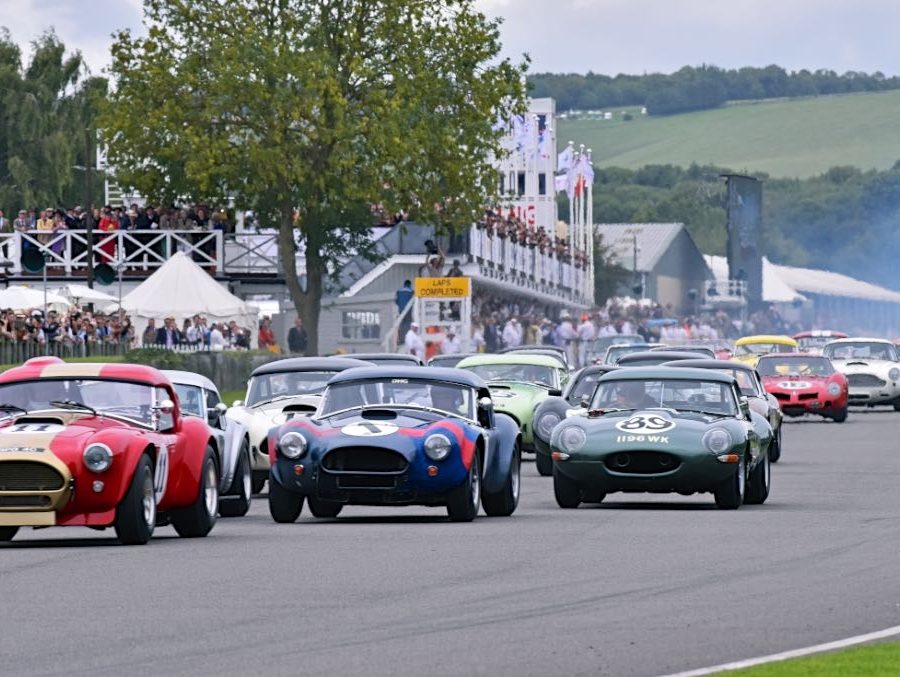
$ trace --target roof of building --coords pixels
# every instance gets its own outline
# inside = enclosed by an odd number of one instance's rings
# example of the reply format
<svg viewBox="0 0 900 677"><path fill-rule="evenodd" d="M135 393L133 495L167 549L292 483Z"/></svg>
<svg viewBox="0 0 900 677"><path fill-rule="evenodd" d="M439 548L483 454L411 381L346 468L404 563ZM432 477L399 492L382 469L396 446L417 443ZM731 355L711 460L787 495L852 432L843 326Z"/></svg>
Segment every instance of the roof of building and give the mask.
<svg viewBox="0 0 900 677"><path fill-rule="evenodd" d="M655 267L677 236L685 228L683 223L608 223L595 225L596 233L602 237L603 245L609 248L610 252L619 264L628 270L635 269L635 244L637 248L637 263L636 268L638 272L649 272Z"/></svg>

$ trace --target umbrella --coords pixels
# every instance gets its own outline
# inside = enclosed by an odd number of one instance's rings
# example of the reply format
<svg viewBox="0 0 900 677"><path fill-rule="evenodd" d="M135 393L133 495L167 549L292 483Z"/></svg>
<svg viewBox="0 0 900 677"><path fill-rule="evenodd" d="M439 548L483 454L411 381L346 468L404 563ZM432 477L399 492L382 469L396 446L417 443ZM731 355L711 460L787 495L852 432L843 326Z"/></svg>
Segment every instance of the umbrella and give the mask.
<svg viewBox="0 0 900 677"><path fill-rule="evenodd" d="M12 286L0 291L0 308L9 308L15 310L38 308L44 308L45 296L43 289L39 289L21 286ZM50 306L60 306L67 309L71 304L67 299L55 293L47 292L46 297L46 303Z"/></svg>
<svg viewBox="0 0 900 677"><path fill-rule="evenodd" d="M75 284L69 284L60 288L57 293L66 298L72 300L77 300L82 303L108 303L117 301L116 297L106 293L89 287L85 285Z"/></svg>

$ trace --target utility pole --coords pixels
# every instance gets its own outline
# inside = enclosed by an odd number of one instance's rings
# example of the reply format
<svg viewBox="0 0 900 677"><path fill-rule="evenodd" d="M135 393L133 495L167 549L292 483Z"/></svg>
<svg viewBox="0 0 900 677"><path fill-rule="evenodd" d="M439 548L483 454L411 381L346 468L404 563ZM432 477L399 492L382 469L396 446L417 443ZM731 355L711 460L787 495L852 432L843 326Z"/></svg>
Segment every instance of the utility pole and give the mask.
<svg viewBox="0 0 900 677"><path fill-rule="evenodd" d="M86 127L84 131L86 157L85 158L85 198L84 203L86 212L85 223L85 236L87 249L86 254L87 276L86 281L88 288L93 288L94 280L93 219L93 168L95 159L92 145L93 135L90 127Z"/></svg>

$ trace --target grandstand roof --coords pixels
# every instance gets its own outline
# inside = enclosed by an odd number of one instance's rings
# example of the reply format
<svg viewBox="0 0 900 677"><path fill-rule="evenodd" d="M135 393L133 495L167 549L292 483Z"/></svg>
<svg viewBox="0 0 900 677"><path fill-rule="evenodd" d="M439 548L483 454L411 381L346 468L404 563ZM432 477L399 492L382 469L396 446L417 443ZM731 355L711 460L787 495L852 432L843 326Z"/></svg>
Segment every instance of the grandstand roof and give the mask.
<svg viewBox="0 0 900 677"><path fill-rule="evenodd" d="M596 232L602 236L603 244L611 249L618 263L628 270L632 270L634 263L634 247L637 246L637 272L651 272L684 227L683 223L616 223L614 224L599 224L595 226Z"/></svg>

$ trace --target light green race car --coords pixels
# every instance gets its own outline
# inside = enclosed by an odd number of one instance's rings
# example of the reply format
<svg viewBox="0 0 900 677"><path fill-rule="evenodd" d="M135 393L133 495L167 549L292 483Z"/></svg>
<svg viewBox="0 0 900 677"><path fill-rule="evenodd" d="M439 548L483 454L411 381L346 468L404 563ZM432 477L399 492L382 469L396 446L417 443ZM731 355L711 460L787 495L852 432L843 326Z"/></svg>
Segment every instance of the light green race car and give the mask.
<svg viewBox="0 0 900 677"><path fill-rule="evenodd" d="M467 357L458 363L456 367L475 373L487 382L497 412L503 413L514 419L521 431L523 451L534 452L533 429L534 413L540 403L549 396L559 396L569 377L567 370L563 368L559 360L550 356L519 353L485 354Z"/></svg>

